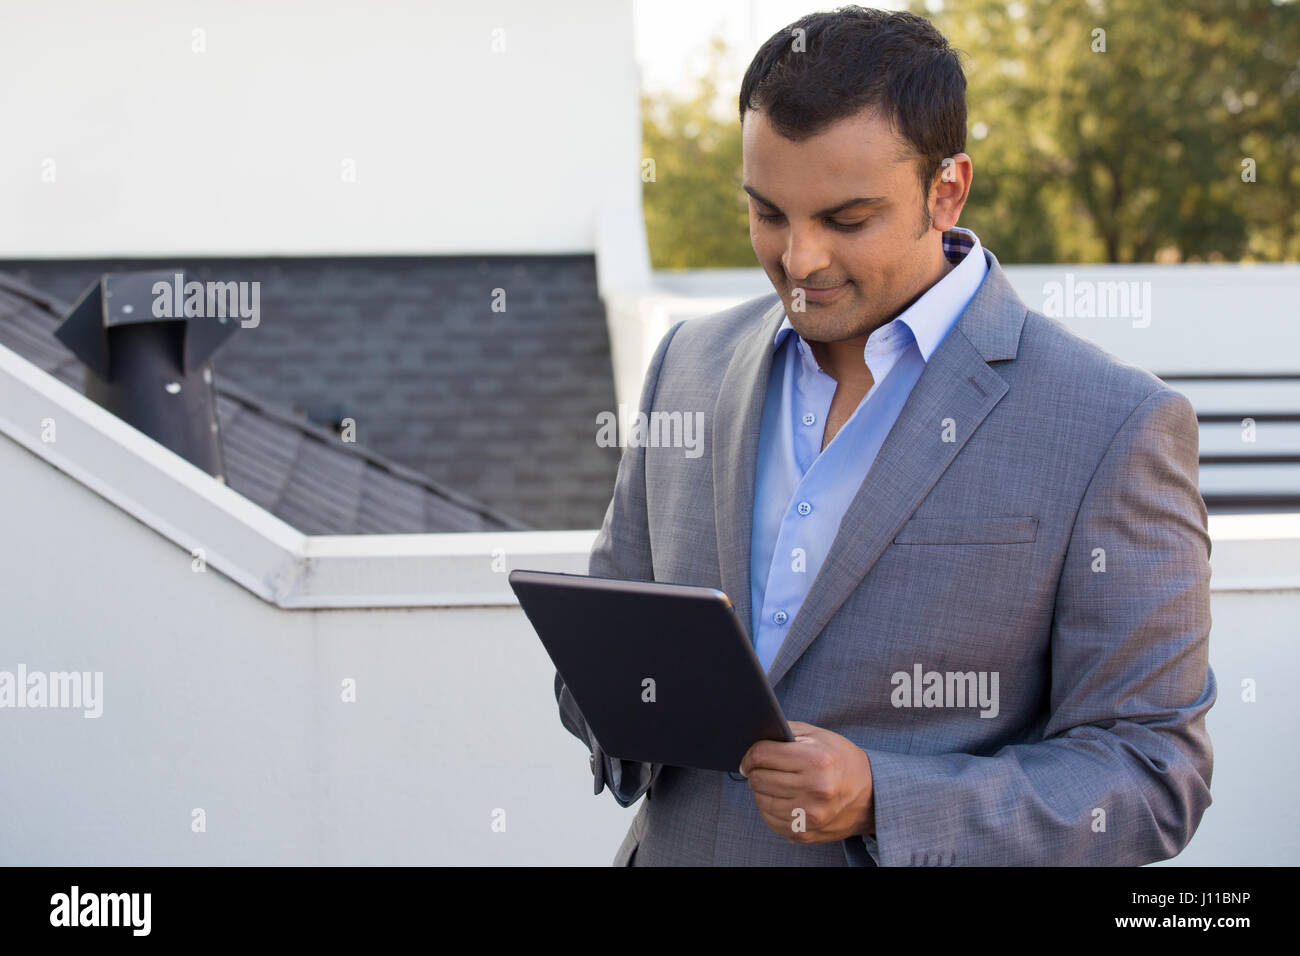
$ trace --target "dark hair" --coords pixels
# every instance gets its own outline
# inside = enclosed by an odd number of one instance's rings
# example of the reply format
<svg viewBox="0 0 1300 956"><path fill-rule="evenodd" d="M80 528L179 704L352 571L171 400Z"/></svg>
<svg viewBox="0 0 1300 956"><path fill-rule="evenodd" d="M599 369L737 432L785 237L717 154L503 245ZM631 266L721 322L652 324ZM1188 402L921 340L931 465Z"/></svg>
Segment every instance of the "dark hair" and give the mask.
<svg viewBox="0 0 1300 956"><path fill-rule="evenodd" d="M868 108L877 109L919 155L916 166L928 230L928 192L944 158L964 151L966 139L966 80L957 52L928 20L914 14L845 6L834 11L809 14L771 36L756 53L742 80L739 101L741 123L748 109L763 110L776 133L796 142L820 133L831 124ZM803 51L796 49L796 30L803 30Z"/></svg>

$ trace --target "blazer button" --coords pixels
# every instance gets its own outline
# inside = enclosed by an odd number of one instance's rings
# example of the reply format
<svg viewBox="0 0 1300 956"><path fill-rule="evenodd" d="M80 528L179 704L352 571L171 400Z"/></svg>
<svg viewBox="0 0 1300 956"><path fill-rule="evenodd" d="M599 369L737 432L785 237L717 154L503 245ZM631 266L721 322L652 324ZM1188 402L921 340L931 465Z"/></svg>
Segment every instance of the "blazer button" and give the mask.
<svg viewBox="0 0 1300 956"><path fill-rule="evenodd" d="M595 759L594 754L589 754L589 767L592 773L595 774Z"/></svg>

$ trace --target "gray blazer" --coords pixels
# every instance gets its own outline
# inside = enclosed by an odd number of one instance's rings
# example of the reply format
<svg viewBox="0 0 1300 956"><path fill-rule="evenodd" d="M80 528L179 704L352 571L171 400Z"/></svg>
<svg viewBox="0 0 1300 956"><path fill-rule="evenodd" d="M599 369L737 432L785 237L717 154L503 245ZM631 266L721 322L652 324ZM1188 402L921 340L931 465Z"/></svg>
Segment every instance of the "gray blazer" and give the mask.
<svg viewBox="0 0 1300 956"><path fill-rule="evenodd" d="M929 361L845 517L768 676L786 716L843 734L867 752L874 777L876 836L881 865L1133 865L1172 857L1188 843L1210 801L1212 750L1204 722L1217 690L1208 662L1210 551L1206 509L1198 488L1198 423L1190 401L1148 372L1121 361L1022 304L991 252L984 251L990 270L971 302ZM589 564L590 575L714 586L729 595L743 623L750 620L749 560L756 453L773 336L785 313L774 292L712 316L679 323L662 340L648 368L639 410L704 414L704 453L692 458L679 447L627 447ZM622 807L645 796L614 863L641 865L874 865L860 837L827 844L797 844L764 825L747 784L722 773L617 760L602 752L558 674L554 685L563 724L589 747L597 794L607 784ZM956 704L972 673L998 676L998 712ZM943 676L948 697L907 697L895 675L920 669Z"/></svg>

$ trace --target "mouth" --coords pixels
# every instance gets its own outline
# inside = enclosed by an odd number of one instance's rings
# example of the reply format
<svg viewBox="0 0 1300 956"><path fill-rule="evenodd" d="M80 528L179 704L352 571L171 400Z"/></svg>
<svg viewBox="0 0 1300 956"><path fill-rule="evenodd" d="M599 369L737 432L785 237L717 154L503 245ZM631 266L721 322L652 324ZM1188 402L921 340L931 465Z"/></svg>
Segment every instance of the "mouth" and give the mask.
<svg viewBox="0 0 1300 956"><path fill-rule="evenodd" d="M827 287L793 286L794 290L803 290L806 301L819 304L826 304L839 297L850 284L846 282L836 286Z"/></svg>

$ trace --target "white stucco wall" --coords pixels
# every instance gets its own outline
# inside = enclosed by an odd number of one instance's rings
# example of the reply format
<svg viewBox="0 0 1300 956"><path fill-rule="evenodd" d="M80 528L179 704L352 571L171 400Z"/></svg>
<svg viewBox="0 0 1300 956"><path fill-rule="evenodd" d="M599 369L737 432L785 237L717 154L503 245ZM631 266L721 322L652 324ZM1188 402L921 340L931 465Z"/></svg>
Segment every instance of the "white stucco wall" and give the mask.
<svg viewBox="0 0 1300 956"><path fill-rule="evenodd" d="M103 672L102 716L90 719L71 709L0 709L0 864L57 865L242 864L608 864L632 817L606 794L592 796L585 748L561 727L553 698L551 664L505 584L504 566L583 571L593 532L306 538L5 349L0 349L0 670ZM1208 722L1215 750L1214 804L1178 864L1293 864L1300 855L1300 833L1293 824L1300 731L1300 699L1291 692L1300 671L1300 516L1254 515L1211 518L1213 576L1211 659L1221 690ZM1240 686L1247 677L1257 682L1257 702L1243 702ZM204 546L208 570L196 572L190 548ZM190 829L195 807L206 812L206 833ZM355 680L356 703L342 701L343 680ZM47 418L58 426L54 443L41 440ZM505 810L505 832L492 831L496 809Z"/></svg>
<svg viewBox="0 0 1300 956"><path fill-rule="evenodd" d="M505 0L487 6L442 0L410 4L389 0L326 9L308 0L267 0L251 5L202 0L138 0L116 5L87 0L6 4L0 15L0 82L5 143L0 159L0 257L537 253L593 252L602 228L606 245L626 249L641 266L639 81L634 56L631 0L564 0L560 4Z"/></svg>
<svg viewBox="0 0 1300 956"><path fill-rule="evenodd" d="M1055 264L1003 266L1007 279L1028 308L1047 312L1078 334L1125 361L1162 375L1237 372L1300 372L1300 323L1296 322L1296 299L1300 289L1300 267L1293 264ZM639 311L626 310L610 320L615 347L626 355L617 384L620 400L635 402L646 367L660 338L676 321L712 314L752 298L775 292L762 269L655 270L651 275L655 289L639 296ZM1077 300L1085 284L1097 292L1095 315L1080 315L1071 307L1055 312L1048 303L1049 292L1057 288L1063 303L1067 287ZM1136 294L1129 301L1131 315L1108 315L1112 288L1119 282Z"/></svg>
<svg viewBox="0 0 1300 956"><path fill-rule="evenodd" d="M0 708L0 864L56 865L165 864L601 864L610 862L631 817L608 797L593 798L585 748L558 723L548 658L517 607L288 611L267 603L215 570L195 573L189 553L4 437L0 439L0 469L9 498L0 515L0 579L6 581L0 670L103 672L102 716L88 719L78 710ZM207 831L191 832L193 809L205 810ZM341 701L341 683L355 680L356 703ZM492 832L494 809L505 809L506 832Z"/></svg>

